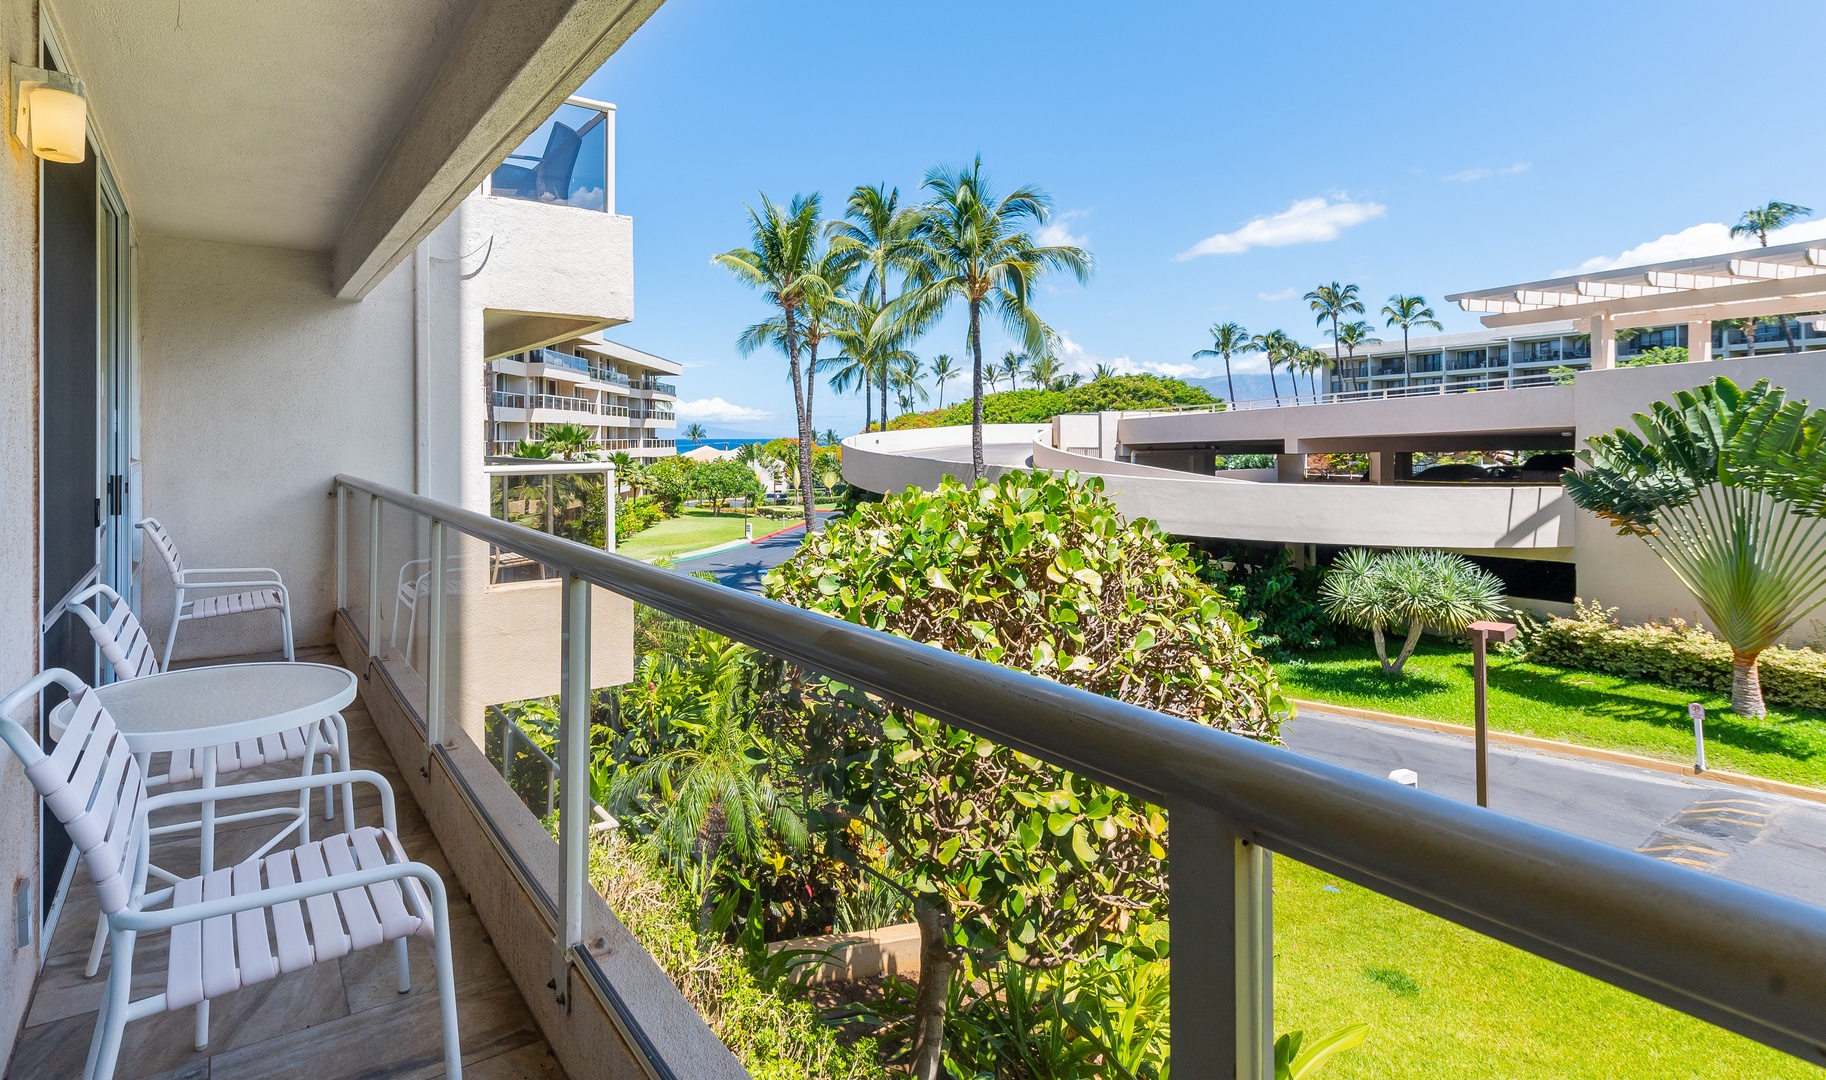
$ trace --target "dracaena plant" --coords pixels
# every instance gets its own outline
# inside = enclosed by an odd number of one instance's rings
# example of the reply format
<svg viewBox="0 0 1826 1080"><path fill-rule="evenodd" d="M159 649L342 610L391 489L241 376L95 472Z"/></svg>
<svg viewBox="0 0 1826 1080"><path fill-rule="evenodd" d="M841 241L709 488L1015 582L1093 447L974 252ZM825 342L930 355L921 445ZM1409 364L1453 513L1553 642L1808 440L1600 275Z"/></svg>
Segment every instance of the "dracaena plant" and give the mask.
<svg viewBox="0 0 1826 1080"><path fill-rule="evenodd" d="M1574 502L1614 526L1620 535L1640 537L1694 595L1733 652L1732 706L1741 715L1765 714L1757 666L1758 655L1781 639L1818 601L1826 581L1826 411L1808 411L1808 402L1788 400L1786 391L1765 379L1746 390L1722 376L1632 416L1637 432L1622 428L1589 439L1578 455L1584 467L1561 478Z"/></svg>
<svg viewBox="0 0 1826 1080"><path fill-rule="evenodd" d="M1408 550L1379 553L1355 548L1339 557L1320 586L1320 602L1336 621L1370 631L1383 672L1399 675L1426 628L1453 634L1461 633L1474 621L1493 618L1506 610L1504 582L1459 555L1436 551ZM1405 641L1392 662L1387 655L1386 634L1397 626L1405 628Z"/></svg>

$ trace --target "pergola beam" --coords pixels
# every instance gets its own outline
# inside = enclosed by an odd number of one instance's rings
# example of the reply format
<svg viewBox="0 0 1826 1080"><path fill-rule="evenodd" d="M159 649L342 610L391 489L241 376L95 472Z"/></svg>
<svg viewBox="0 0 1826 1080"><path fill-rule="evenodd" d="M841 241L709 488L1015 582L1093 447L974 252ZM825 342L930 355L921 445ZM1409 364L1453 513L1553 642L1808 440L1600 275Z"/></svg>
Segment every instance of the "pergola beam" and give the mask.
<svg viewBox="0 0 1826 1080"><path fill-rule="evenodd" d="M1686 312L1712 305L1764 300L1773 300L1810 295L1813 306L1826 307L1826 287L1826 274L1814 277L1762 280L1710 289L1699 289L1569 305L1549 309L1549 315L1528 311L1487 315L1481 320L1485 326L1493 328L1529 325L1545 321L1606 315L1619 317L1652 312L1663 313L1657 322L1686 321Z"/></svg>
<svg viewBox="0 0 1826 1080"><path fill-rule="evenodd" d="M1731 274L1738 277L1759 279L1778 280L1814 276L1826 273L1826 268L1814 266L1743 259L1732 259L1729 264Z"/></svg>

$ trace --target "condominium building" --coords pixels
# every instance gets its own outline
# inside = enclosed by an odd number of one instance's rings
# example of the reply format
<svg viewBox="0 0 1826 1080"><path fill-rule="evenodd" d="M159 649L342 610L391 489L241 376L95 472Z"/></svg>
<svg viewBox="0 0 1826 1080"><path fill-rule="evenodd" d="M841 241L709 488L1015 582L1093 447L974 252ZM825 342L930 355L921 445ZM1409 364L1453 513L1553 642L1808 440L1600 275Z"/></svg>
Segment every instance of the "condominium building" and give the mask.
<svg viewBox="0 0 1826 1080"><path fill-rule="evenodd" d="M490 362L490 455L509 456L521 440L538 440L549 426L563 424L577 425L589 430L592 446L606 453L625 451L638 458L651 459L675 454L676 401L679 364L591 334L507 356Z"/></svg>
<svg viewBox="0 0 1826 1080"><path fill-rule="evenodd" d="M1570 320L1556 320L1514 330L1486 329L1470 332L1412 337L1404 344L1397 330L1383 342L1355 349L1354 354L1328 364L1327 390L1334 394L1375 396L1549 384L1569 371L1587 370L1591 365L1591 337ZM1826 350L1826 327L1809 319L1788 317L1785 336L1781 316L1759 319L1753 335L1756 354L1785 352L1789 334L1800 351ZM1691 328L1686 324L1634 327L1617 335L1616 352L1622 363L1649 349L1667 347L1689 348ZM1742 327L1711 326L1711 355L1716 358L1749 356L1753 350Z"/></svg>

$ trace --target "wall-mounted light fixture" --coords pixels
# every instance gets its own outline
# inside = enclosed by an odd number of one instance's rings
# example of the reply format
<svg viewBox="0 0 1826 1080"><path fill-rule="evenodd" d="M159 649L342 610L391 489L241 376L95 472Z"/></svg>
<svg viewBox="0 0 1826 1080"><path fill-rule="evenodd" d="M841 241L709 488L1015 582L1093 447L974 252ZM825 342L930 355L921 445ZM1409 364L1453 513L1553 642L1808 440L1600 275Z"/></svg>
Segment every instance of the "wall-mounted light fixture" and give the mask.
<svg viewBox="0 0 1826 1080"><path fill-rule="evenodd" d="M65 73L30 67L14 63L11 67L10 89L14 112L14 134L20 143L41 159L54 162L75 163L83 161L86 155L86 98L83 83Z"/></svg>

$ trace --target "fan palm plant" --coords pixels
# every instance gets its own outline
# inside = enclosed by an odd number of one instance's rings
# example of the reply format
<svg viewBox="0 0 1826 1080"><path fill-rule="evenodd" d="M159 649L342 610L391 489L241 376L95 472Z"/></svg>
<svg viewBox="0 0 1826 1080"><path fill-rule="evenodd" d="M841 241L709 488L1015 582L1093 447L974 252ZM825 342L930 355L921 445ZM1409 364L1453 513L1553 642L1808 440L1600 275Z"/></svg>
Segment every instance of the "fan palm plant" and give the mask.
<svg viewBox="0 0 1826 1080"><path fill-rule="evenodd" d="M526 459L550 459L553 455L553 449L542 440L531 440L521 439L517 443L512 453L512 457Z"/></svg>
<svg viewBox="0 0 1826 1080"><path fill-rule="evenodd" d="M832 254L852 267L867 267L859 290L865 295L872 294L878 311L890 307L889 281L898 275L903 285L921 280L925 269L918 238L923 219L919 207L900 205L898 189L883 184L856 187L847 199L845 219L828 223ZM884 367L871 373L879 387L882 422L885 426L889 391L888 372Z"/></svg>
<svg viewBox="0 0 1826 1080"><path fill-rule="evenodd" d="M1378 553L1356 548L1338 557L1322 582L1318 598L1335 621L1370 631L1383 673L1397 676L1418 643L1422 631L1428 628L1459 635L1474 621L1494 618L1506 611L1504 581L1458 555L1438 551L1408 550ZM1407 637L1393 661L1387 655L1386 634L1395 626L1405 627Z"/></svg>
<svg viewBox="0 0 1826 1080"><path fill-rule="evenodd" d="M784 209L762 193L760 210L748 206L750 246L715 255L711 260L763 294L769 304L780 312L778 343L788 358L798 426L799 484L807 533L816 526L811 462L812 424L800 361L804 310L808 302L815 305L830 294L831 286L820 274L821 261L818 249L821 204L818 195L795 196Z"/></svg>
<svg viewBox="0 0 1826 1080"><path fill-rule="evenodd" d="M923 182L932 195L920 233L920 259L930 277L911 297L908 311L921 326L938 317L951 303L961 301L967 309L972 369L972 477L979 480L986 475L983 442L983 390L984 366L981 320L987 305L1029 352L1040 352L1047 345L1048 329L1030 304L1034 287L1048 272L1066 271L1082 282L1089 279L1094 264L1090 253L1076 246L1037 244L1032 233L1046 223L1051 213L1051 199L1038 188L1023 185L999 200L988 185L980 158L962 169L934 168Z"/></svg>
<svg viewBox="0 0 1826 1080"><path fill-rule="evenodd" d="M934 357L930 363L930 373L937 387L939 408L944 408L944 393L946 384L961 373L955 362L948 354L941 353Z"/></svg>
<svg viewBox="0 0 1826 1080"><path fill-rule="evenodd" d="M700 423L692 423L686 427L681 434L684 439L692 441L703 442L708 438L706 429Z"/></svg>
<svg viewBox="0 0 1826 1080"><path fill-rule="evenodd" d="M1780 639L1818 602L1826 577L1826 410L1808 411L1808 401L1791 401L1765 378L1746 391L1722 375L1632 418L1640 434L1622 428L1589 439L1578 455L1585 468L1561 477L1573 502L1615 527L1620 535L1640 537L1693 594L1734 653L1732 707L1741 715L1765 714L1757 667L1759 654Z"/></svg>
<svg viewBox="0 0 1826 1080"><path fill-rule="evenodd" d="M1358 286L1354 284L1343 284L1335 281L1328 284L1321 284L1302 296L1316 315L1316 324L1323 327L1328 321L1331 327L1330 331L1334 344L1334 363L1340 359L1338 337L1341 321L1345 315L1365 313L1365 308L1361 300Z"/></svg>
<svg viewBox="0 0 1826 1080"><path fill-rule="evenodd" d="M1232 356L1256 351L1259 347L1243 326L1234 322L1227 322L1222 324L1213 324L1210 329L1213 344L1210 348L1197 351L1193 355L1193 359L1221 358L1224 366L1230 406L1234 406L1236 399L1231 368Z"/></svg>
<svg viewBox="0 0 1826 1080"><path fill-rule="evenodd" d="M1427 303L1424 297L1394 294L1379 312L1386 317L1385 326L1391 328L1399 326L1403 333L1403 373L1408 371L1410 330L1416 327L1443 330L1443 325L1438 320L1435 312Z"/></svg>
<svg viewBox="0 0 1826 1080"><path fill-rule="evenodd" d="M540 439L556 456L568 461L582 459L590 450L591 434L589 429L577 424L565 423L546 427Z"/></svg>

